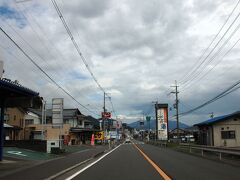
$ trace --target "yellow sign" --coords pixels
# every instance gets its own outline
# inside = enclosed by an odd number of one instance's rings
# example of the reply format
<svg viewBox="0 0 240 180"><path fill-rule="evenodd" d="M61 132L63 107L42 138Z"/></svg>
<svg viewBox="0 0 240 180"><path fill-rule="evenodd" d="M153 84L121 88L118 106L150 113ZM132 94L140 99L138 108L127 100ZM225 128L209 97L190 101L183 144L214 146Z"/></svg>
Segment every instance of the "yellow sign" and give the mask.
<svg viewBox="0 0 240 180"><path fill-rule="evenodd" d="M104 138L104 132L102 131L98 132L96 132L95 135L95 140L103 140Z"/></svg>

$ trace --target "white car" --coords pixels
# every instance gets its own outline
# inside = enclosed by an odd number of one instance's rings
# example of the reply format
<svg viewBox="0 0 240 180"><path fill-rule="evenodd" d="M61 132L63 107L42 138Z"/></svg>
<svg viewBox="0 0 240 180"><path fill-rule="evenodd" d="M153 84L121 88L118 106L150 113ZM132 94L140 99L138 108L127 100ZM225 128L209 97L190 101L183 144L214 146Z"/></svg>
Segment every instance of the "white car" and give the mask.
<svg viewBox="0 0 240 180"><path fill-rule="evenodd" d="M130 143L131 142L129 137L128 136L125 140L125 143Z"/></svg>

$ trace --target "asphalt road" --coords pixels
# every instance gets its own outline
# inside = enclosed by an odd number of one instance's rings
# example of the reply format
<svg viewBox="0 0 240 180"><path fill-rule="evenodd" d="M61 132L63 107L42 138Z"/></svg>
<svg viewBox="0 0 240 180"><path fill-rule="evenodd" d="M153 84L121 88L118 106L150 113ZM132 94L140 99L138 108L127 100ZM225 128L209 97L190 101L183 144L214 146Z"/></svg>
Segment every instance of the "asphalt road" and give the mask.
<svg viewBox="0 0 240 180"><path fill-rule="evenodd" d="M150 163L148 163L145 159L133 145L129 144L124 144L126 145L122 145L117 149L100 161L79 175L72 179L91 180L156 180L163 179L153 167Z"/></svg>
<svg viewBox="0 0 240 180"><path fill-rule="evenodd" d="M151 145L143 144L144 145L138 144L137 146L151 159L152 159L157 166L166 174L172 179L183 180L189 179L198 180L210 180L208 179L215 180L240 180L240 168L219 162L187 154L181 152L177 152L170 149L156 147ZM79 174L72 179L76 180L78 179L89 180L147 180L164 179L158 172L154 166L150 163L145 158L134 145L130 144L126 144L121 146L117 149L95 164Z"/></svg>
<svg viewBox="0 0 240 180"><path fill-rule="evenodd" d="M173 179L177 179L183 180L187 179L196 180L238 180L240 179L240 168L236 166L229 165L222 162L211 160L200 157L179 152L166 148L160 148L152 145L144 144L139 146L150 158L154 160L157 165Z"/></svg>
<svg viewBox="0 0 240 180"><path fill-rule="evenodd" d="M240 167L234 166L217 161L209 160L204 158L175 151L168 148L162 148L146 144L139 144L135 145L131 144L123 144L111 152L101 157L96 158L85 164L58 177L57 180L66 179L97 180L143 180L168 179L184 180L188 179L192 180L210 180L240 180ZM102 151L102 148L98 149L97 148L92 150L70 155L60 159L53 160L47 163L41 164L12 174L1 179L11 180L12 179L44 179L64 170L65 169L89 158L95 153ZM77 172L80 172L75 176L71 176Z"/></svg>
<svg viewBox="0 0 240 180"><path fill-rule="evenodd" d="M15 172L14 171L7 175L3 177L0 176L0 180L41 180L45 179L62 171L83 161L90 158L99 153L103 152L107 147L104 147L100 146L92 149L88 149L78 152L59 158L37 164L35 164L31 167L28 167L20 169Z"/></svg>

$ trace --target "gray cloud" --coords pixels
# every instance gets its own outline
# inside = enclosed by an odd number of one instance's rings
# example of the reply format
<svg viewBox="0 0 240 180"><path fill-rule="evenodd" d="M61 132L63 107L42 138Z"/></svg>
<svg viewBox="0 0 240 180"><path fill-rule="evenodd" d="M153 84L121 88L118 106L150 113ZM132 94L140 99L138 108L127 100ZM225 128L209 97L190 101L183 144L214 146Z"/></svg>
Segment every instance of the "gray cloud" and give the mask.
<svg viewBox="0 0 240 180"><path fill-rule="evenodd" d="M220 1L209 2L192 0L188 1L166 1L160 0L142 1L136 0L114 1L107 0L101 1L94 0L88 1L80 0L68 1L57 1L76 40L90 67L103 87L110 93L118 115L139 117L143 111L153 113L152 101L167 102L171 107L174 102L173 95L167 96L171 84L180 79L190 70L206 47L225 19L224 19L234 6L230 2ZM78 101L99 113L102 108L102 93L92 79L78 55L74 47L52 5L49 1L30 1L16 7L15 2L5 2L4 6L8 5L18 13L25 13L28 21L24 27L19 27L17 21L1 16L0 24L36 61L45 70L58 82L68 90ZM196 106L213 97L222 90L238 79L239 69L238 48L236 48L207 76L200 81L196 80L188 87L180 89L180 101L190 105L190 107L180 106L180 110L184 111ZM67 107L79 106L60 90L54 86L1 34L0 38L2 47L8 48L8 52L4 49L4 58L6 71L5 76L13 79L17 79L23 84L41 93L49 102L52 97L64 97ZM208 117L209 110L219 115L237 110L239 93L236 92L230 96L226 97L226 104L222 99L194 114L181 118L184 123L192 124ZM9 24L42 56L43 60L16 34L10 29ZM111 105L108 101L107 108L111 110ZM90 113L79 107L85 114ZM170 115L174 115L174 111L170 111ZM12 52L17 58L8 53Z"/></svg>

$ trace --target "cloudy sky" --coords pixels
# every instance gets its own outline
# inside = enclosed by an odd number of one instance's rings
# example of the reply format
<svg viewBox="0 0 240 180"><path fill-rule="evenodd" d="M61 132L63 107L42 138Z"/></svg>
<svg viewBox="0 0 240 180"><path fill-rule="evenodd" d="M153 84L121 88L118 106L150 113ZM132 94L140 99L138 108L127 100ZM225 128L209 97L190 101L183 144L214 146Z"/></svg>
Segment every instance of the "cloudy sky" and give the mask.
<svg viewBox="0 0 240 180"><path fill-rule="evenodd" d="M240 3L235 9L229 19L228 18L238 1L234 0L216 0L212 1L204 0L189 0L183 1L175 0L123 0L119 1L113 0L73 0L69 1L55 0L69 28L89 67L99 83L110 96L115 110L115 114L125 122L130 122L141 119L143 113L149 115L154 115L153 102L168 103L171 108L174 103L174 95L168 93L174 90L170 87L177 79L179 86L180 112L184 112L204 103L218 94L234 83L239 80L239 44L235 45L233 49L227 53L230 48L236 43L240 35L238 31L240 20L238 16L240 9ZM66 107L77 107L85 114L90 114L96 117L102 111L103 103L103 93L92 78L90 74L76 50L53 5L51 0L0 0L0 26L34 61L77 100L91 111L90 112L80 106L55 85L24 56L4 34L0 31L0 59L4 61L5 77L14 80L18 80L21 84L38 92L46 99L50 107L52 97L64 97ZM190 125L208 119L211 112L216 116L221 115L239 110L239 90L191 114L181 117L180 121ZM208 47L222 26L227 20L226 24L209 48ZM107 97L106 102L108 111L112 111L112 105ZM175 110L171 109L170 117L175 114Z"/></svg>

